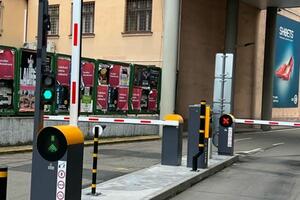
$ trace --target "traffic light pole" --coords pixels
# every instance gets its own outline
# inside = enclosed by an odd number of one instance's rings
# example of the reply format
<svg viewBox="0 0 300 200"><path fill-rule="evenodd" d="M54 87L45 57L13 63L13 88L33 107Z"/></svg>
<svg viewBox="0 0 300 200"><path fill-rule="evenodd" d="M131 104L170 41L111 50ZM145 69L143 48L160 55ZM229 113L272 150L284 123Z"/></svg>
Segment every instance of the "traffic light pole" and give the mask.
<svg viewBox="0 0 300 200"><path fill-rule="evenodd" d="M37 167L38 169L38 158L37 153L38 155L36 140L37 142L37 135L39 131L43 128L43 110L44 108L41 99L42 75L46 67L47 61L46 62L47 57L46 53L47 45L47 32L49 28L48 5L48 0L39 0L38 23L38 35L37 42L36 75L35 99L34 127L33 134L33 152L32 163L31 186L31 200L33 200L32 194L36 184L39 184L37 180L33 180L39 175L35 174Z"/></svg>
<svg viewBox="0 0 300 200"><path fill-rule="evenodd" d="M81 53L81 16L82 4L82 0L74 0L73 3L73 14L72 35L72 53L71 74L71 86L70 101L71 99L70 106L70 125L78 126L79 101L79 97L80 77Z"/></svg>
<svg viewBox="0 0 300 200"><path fill-rule="evenodd" d="M48 15L48 0L39 0L39 5L38 26L37 51L36 66L36 77L35 98L35 104L34 123L34 127L33 140L35 145L38 131L42 128L43 128L43 110L44 110L43 106L41 102L41 98L42 78L43 71L46 67L47 63L46 64L47 54L46 50L47 48L47 42L48 20L49 20Z"/></svg>

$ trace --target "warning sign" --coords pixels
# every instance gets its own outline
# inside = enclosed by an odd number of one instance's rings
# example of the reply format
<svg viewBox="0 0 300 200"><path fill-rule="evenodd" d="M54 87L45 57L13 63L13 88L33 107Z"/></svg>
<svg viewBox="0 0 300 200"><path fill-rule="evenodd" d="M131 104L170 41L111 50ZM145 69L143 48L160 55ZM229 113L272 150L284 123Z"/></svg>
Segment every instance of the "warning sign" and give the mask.
<svg viewBox="0 0 300 200"><path fill-rule="evenodd" d="M56 200L64 200L65 198L65 190L66 176L67 162L65 161L58 161L57 174L57 179L56 196Z"/></svg>

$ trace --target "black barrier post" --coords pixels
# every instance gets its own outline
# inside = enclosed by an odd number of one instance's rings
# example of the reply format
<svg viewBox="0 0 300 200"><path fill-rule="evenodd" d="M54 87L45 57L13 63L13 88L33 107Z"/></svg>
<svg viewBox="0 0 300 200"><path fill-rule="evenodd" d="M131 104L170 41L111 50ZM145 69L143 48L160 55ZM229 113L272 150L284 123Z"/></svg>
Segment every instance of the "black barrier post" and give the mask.
<svg viewBox="0 0 300 200"><path fill-rule="evenodd" d="M91 194L91 195L96 196L100 195L102 193L96 193L96 189L97 173L97 167L98 151L99 137L102 133L105 128L105 126L95 126L94 129L94 142L93 159L92 177Z"/></svg>
<svg viewBox="0 0 300 200"><path fill-rule="evenodd" d="M7 188L7 171L8 171L7 167L0 167L0 200L6 200Z"/></svg>
<svg viewBox="0 0 300 200"><path fill-rule="evenodd" d="M197 154L193 156L193 164L192 169L193 171L197 171L198 166L198 159L200 156L200 168L207 168L208 154L207 156L208 144L208 139L205 139L206 118L206 101L201 101L200 106L200 124L199 131L198 152Z"/></svg>

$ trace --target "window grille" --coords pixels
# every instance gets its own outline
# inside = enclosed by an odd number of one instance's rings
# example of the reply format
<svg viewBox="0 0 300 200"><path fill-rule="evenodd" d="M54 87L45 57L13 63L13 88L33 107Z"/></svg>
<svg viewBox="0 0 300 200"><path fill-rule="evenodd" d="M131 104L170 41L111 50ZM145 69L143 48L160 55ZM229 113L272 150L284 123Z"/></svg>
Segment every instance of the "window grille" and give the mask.
<svg viewBox="0 0 300 200"><path fill-rule="evenodd" d="M150 32L151 30L152 16L152 0L127 0L126 13L126 17L125 32Z"/></svg>
<svg viewBox="0 0 300 200"><path fill-rule="evenodd" d="M85 2L83 3L82 12L82 33L94 33L94 17L95 3L93 2Z"/></svg>
<svg viewBox="0 0 300 200"><path fill-rule="evenodd" d="M48 13L50 18L50 31L47 33L50 35L58 35L59 33L59 5L49 5L48 9Z"/></svg>

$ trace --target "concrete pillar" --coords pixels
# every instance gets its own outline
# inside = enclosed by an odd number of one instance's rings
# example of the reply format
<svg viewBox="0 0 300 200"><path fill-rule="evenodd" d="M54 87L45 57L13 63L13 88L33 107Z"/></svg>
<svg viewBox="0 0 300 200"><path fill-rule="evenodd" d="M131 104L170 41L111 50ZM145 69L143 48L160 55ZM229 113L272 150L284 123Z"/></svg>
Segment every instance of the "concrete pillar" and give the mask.
<svg viewBox="0 0 300 200"><path fill-rule="evenodd" d="M272 117L273 92L273 69L275 58L275 45L276 29L276 25L277 7L268 7L267 10L266 28L265 45L264 61L263 80L263 84L262 105L262 112L261 119L264 120L270 120ZM262 129L265 130L270 130L271 126L262 125Z"/></svg>
<svg viewBox="0 0 300 200"><path fill-rule="evenodd" d="M238 20L239 4L239 0L227 0L226 19L226 23L225 42L225 53L231 53L235 54L236 50L237 37L238 31Z"/></svg>
<svg viewBox="0 0 300 200"><path fill-rule="evenodd" d="M226 17L226 21L225 40L225 47L224 49L225 53L232 53L234 61L233 62L233 66L232 71L233 69L232 84L232 95L230 105L230 113L233 113L234 109L234 78L235 66L237 41L238 29L238 22L239 4L239 0L227 0Z"/></svg>
<svg viewBox="0 0 300 200"><path fill-rule="evenodd" d="M162 77L161 100L160 111L161 109L161 119L167 114L174 113L175 108L176 88L176 75L178 63L179 38L180 22L180 18L181 0L164 0L165 4L164 5L164 23L163 46L163 58Z"/></svg>

